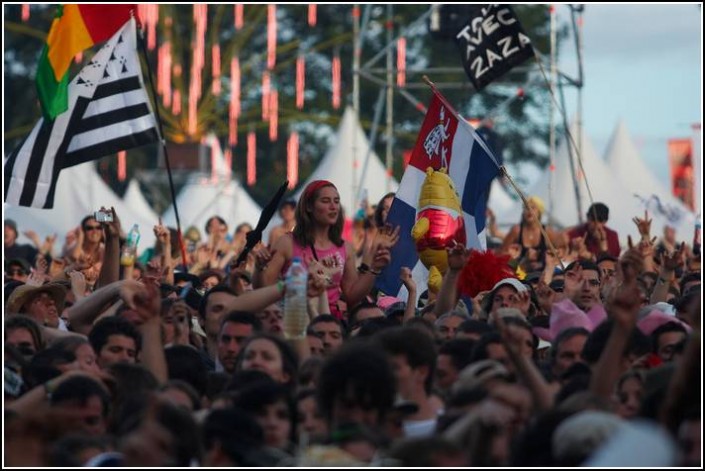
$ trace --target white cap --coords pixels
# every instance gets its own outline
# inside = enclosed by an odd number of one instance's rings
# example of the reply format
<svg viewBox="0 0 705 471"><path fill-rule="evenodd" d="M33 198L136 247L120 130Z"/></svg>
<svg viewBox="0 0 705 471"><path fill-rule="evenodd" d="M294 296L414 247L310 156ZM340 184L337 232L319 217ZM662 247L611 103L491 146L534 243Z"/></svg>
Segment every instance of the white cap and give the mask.
<svg viewBox="0 0 705 471"><path fill-rule="evenodd" d="M493 291L497 290L500 286L507 285L511 286L517 290L517 292L524 292L528 290L528 289L522 282L515 278L505 278L496 283L492 290Z"/></svg>

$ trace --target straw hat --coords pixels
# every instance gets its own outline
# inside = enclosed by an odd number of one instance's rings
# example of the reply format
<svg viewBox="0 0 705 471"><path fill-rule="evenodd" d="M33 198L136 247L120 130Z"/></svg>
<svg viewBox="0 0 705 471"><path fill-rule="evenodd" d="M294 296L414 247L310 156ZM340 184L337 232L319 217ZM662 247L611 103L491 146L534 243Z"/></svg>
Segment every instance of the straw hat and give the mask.
<svg viewBox="0 0 705 471"><path fill-rule="evenodd" d="M67 292L65 287L57 283L48 283L41 286L35 286L26 284L18 287L13 291L8 300L6 308L8 312L15 313L20 313L24 305L34 297L42 293L47 293L54 299L59 313L63 311L65 299Z"/></svg>

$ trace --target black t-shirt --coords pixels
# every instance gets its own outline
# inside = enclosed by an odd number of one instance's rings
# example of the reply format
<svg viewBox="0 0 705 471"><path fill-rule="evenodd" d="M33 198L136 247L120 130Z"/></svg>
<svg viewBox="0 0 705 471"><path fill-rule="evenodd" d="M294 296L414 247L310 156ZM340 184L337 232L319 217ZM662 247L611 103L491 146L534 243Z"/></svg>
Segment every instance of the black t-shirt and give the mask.
<svg viewBox="0 0 705 471"><path fill-rule="evenodd" d="M38 250L34 247L30 245L24 244L13 244L11 247L5 246L5 261L16 259L24 259L30 266L34 265L36 257L38 254Z"/></svg>

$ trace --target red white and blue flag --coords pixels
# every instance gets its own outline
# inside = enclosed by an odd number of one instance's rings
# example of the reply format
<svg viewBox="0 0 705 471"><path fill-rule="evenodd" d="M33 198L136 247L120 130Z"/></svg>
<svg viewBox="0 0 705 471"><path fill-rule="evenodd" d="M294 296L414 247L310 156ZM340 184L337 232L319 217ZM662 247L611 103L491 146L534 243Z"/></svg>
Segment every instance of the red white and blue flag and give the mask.
<svg viewBox="0 0 705 471"><path fill-rule="evenodd" d="M426 286L429 272L419 259L411 231L416 219L419 194L426 175L425 170L430 166L437 170L445 166L457 190L463 211L466 234L467 247L485 250L486 246L485 229L486 202L492 180L499 174L499 165L491 150L468 122L459 116L435 88L434 93L412 154L389 212L387 222L393 226L401 226L400 239L392 251L391 262L378 278L377 287L383 292L390 295L398 295L401 287L399 276L401 267L410 267L416 284Z"/></svg>

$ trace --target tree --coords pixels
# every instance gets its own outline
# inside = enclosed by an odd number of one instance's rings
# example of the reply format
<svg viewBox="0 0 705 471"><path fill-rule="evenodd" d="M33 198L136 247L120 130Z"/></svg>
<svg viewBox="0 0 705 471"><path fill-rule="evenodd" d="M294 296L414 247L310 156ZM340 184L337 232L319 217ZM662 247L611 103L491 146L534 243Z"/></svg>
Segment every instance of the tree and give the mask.
<svg viewBox="0 0 705 471"><path fill-rule="evenodd" d="M232 148L235 175L245 175L246 135L250 130L257 134L258 184L248 189L259 204L264 204L286 176L286 139L292 130L300 133L300 183L308 176L325 153L352 91L352 5L319 5L317 23L314 27L307 24L307 5L278 5L277 10L277 44L276 65L271 71L272 83L279 93L279 137L271 142L268 135L269 124L261 119L262 73L267 69L267 5L244 5L244 28L236 30L233 23L233 5L208 4L201 97L198 101L198 125L195 131L189 129L188 100L190 73L197 30L194 26L194 7L183 4L159 5L157 35L159 44L170 41L172 54L171 85L181 93L182 111L178 114L158 98L167 140L174 142L197 142L210 130L217 134L224 148L228 143L228 127L230 59L238 55L242 73L242 113L238 121L238 144ZM20 5L5 6L6 23L5 62L5 145L11 149L27 134L40 115L33 84L36 63L54 11L53 7L33 5L30 20L24 23L19 20ZM549 129L546 114L548 97L544 86L527 89L523 100L516 100L496 115L496 131L505 148L505 159L510 162L533 161L543 166L547 160L546 144ZM528 75L539 73L535 65L516 68L499 82L491 84L480 93L475 93L463 72L433 73L430 78L436 82L467 82L467 88L443 91L447 98L465 116L482 118L526 83ZM460 67L459 52L454 43L433 40L424 24L407 35L407 68L434 67ZM402 174L402 152L413 147L423 116L411 103L395 92L394 105L394 174L399 179ZM536 49L545 53L548 49L548 6L517 6L515 11ZM361 59L363 65L386 45L386 15L384 6L370 5L370 18ZM369 131L380 86L361 79L360 102L360 121ZM422 5L394 5L394 35L425 13L429 7ZM304 110L295 107L295 61L300 54L306 57L306 98ZM150 147L128 153L128 177L137 169L156 167L156 148ZM334 55L339 55L342 68L341 93L343 105L337 111L331 107L331 64ZM221 94L214 95L211 87L213 80L211 47L215 43L221 47ZM100 166L107 175L114 175L115 159L105 158ZM411 90L420 102L428 103L430 90ZM384 156L384 125L382 121L376 151ZM156 73L158 55L156 49L150 51L150 62ZM108 183L120 190L114 178L107 178Z"/></svg>

